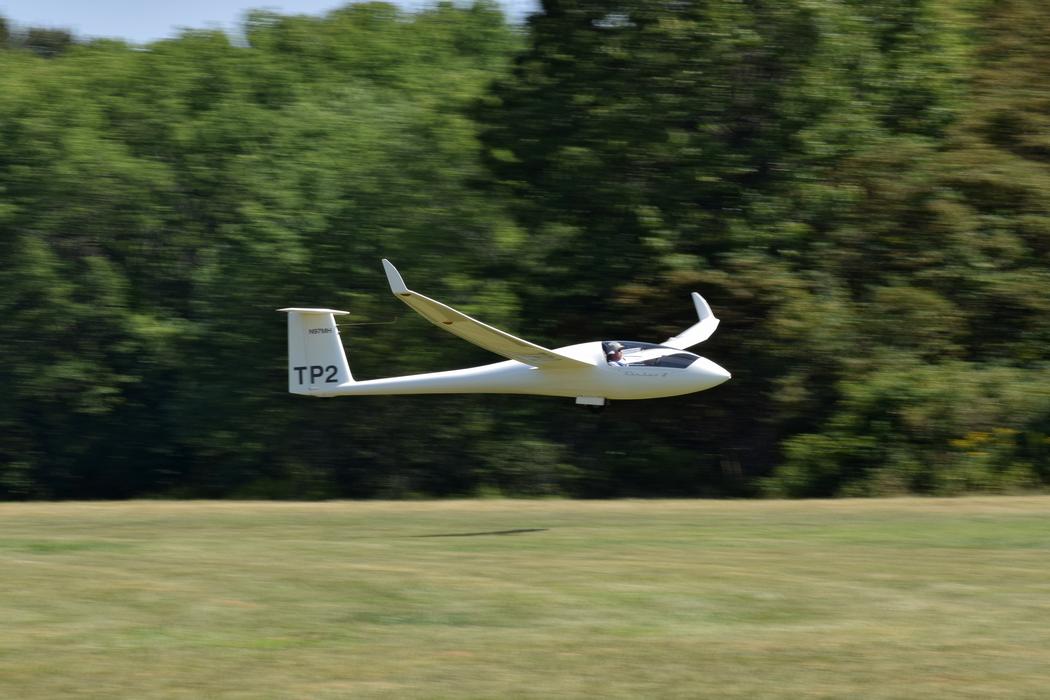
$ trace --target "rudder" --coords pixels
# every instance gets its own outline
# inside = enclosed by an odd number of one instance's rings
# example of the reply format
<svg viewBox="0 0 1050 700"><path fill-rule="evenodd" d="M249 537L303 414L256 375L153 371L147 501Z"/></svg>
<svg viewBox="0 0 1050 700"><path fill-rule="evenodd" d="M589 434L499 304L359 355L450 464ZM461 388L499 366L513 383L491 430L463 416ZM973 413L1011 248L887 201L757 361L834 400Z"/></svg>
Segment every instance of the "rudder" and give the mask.
<svg viewBox="0 0 1050 700"><path fill-rule="evenodd" d="M296 394L318 395L344 384L354 382L335 320L335 315L347 315L346 311L318 308L285 308L279 310L288 314L288 350L289 392Z"/></svg>

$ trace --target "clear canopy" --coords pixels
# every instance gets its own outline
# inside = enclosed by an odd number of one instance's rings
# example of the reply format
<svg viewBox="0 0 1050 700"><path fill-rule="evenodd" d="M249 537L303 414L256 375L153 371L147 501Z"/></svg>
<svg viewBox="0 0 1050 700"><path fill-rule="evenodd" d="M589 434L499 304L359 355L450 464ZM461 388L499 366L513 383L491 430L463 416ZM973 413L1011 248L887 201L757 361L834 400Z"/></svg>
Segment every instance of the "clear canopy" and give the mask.
<svg viewBox="0 0 1050 700"><path fill-rule="evenodd" d="M633 341L610 341L602 342L603 351L607 357L618 348L622 353L621 362L630 367L638 366L683 369L692 364L699 356L677 349L656 344Z"/></svg>

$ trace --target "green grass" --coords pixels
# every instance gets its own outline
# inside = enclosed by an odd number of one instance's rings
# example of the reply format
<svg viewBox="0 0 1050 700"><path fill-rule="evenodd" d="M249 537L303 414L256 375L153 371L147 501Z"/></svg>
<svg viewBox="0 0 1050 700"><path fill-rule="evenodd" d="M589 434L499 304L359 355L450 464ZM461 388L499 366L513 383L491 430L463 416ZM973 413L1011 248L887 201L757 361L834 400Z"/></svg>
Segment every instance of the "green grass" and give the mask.
<svg viewBox="0 0 1050 700"><path fill-rule="evenodd" d="M518 501L288 504L232 503L0 504L0 698L261 698L1050 698L1050 497L974 499L792 502L630 501L614 502Z"/></svg>

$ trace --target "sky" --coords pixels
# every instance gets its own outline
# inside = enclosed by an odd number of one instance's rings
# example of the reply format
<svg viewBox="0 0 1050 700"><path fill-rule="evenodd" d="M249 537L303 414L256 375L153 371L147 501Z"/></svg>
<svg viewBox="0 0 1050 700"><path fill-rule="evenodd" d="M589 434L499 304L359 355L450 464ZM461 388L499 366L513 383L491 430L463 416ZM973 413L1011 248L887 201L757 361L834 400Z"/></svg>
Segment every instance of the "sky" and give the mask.
<svg viewBox="0 0 1050 700"><path fill-rule="evenodd" d="M235 34L246 11L252 9L272 10L284 14L321 14L346 4L349 0L156 0L0 0L0 15L16 27L36 26L69 29L79 38L119 38L134 43L145 43L175 35L180 28L206 29L219 28ZM511 19L520 19L538 6L538 0L498 0ZM432 4L426 0L392 0L406 9L417 9Z"/></svg>

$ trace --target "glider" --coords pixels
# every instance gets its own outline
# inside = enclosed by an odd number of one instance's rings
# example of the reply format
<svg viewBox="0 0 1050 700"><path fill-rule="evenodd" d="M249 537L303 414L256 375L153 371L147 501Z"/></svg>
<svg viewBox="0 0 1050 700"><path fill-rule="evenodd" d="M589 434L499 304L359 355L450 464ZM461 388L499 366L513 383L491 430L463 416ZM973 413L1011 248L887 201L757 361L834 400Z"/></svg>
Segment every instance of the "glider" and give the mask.
<svg viewBox="0 0 1050 700"><path fill-rule="evenodd" d="M323 308L283 308L288 315L289 393L319 397L366 395L459 393L504 393L575 397L577 405L604 406L608 400L660 398L711 389L731 378L730 373L710 360L686 351L711 337L719 322L706 301L694 291L691 296L699 318L698 323L659 344L631 341L595 341L549 349L506 333L408 288L396 268L386 259L382 261L392 293L434 325L507 359L501 362L464 369L360 381L353 378L334 318L349 312Z"/></svg>

